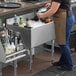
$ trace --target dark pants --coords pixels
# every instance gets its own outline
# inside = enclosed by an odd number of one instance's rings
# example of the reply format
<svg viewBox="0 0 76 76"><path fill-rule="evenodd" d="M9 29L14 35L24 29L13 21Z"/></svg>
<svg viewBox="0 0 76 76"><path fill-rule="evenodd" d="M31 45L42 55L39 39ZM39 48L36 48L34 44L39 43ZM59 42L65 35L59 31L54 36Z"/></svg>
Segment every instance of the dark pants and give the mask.
<svg viewBox="0 0 76 76"><path fill-rule="evenodd" d="M70 69L72 69L73 65L72 61L70 48L69 45L69 41L71 29L74 24L74 22L75 20L73 15L67 17L66 31L66 44L64 45L59 45L61 50L61 54L62 52L61 57L61 59L60 57L59 63L65 66Z"/></svg>

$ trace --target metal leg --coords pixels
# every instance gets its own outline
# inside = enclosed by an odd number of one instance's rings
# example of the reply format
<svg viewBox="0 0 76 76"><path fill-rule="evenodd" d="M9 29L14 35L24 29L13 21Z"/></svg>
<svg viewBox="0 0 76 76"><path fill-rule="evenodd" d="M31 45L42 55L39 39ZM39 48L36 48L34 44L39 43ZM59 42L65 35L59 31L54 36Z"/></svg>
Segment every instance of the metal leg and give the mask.
<svg viewBox="0 0 76 76"><path fill-rule="evenodd" d="M14 76L17 76L17 60L15 60L14 63Z"/></svg>
<svg viewBox="0 0 76 76"><path fill-rule="evenodd" d="M14 63L14 76L17 76L17 60L15 60ZM16 51L18 51L17 46L17 37L15 37L15 41ZM15 57L15 56L14 55L14 57Z"/></svg>
<svg viewBox="0 0 76 76"><path fill-rule="evenodd" d="M31 49L32 55L35 55L35 48L33 48Z"/></svg>
<svg viewBox="0 0 76 76"><path fill-rule="evenodd" d="M33 48L31 48L30 50L29 48L30 54L30 71L32 71L32 65L33 61L32 56L32 52Z"/></svg>
<svg viewBox="0 0 76 76"><path fill-rule="evenodd" d="M51 59L51 63L53 63L54 59L54 46L55 40L52 40L52 46L51 51L52 49Z"/></svg>
<svg viewBox="0 0 76 76"><path fill-rule="evenodd" d="M0 61L0 76L2 76L2 63Z"/></svg>

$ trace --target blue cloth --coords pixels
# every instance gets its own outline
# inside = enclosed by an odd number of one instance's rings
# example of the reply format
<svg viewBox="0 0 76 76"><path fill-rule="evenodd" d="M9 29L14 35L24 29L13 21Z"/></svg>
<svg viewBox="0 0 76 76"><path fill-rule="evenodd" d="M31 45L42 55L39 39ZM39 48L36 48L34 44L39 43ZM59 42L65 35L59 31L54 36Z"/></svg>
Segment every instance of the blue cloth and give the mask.
<svg viewBox="0 0 76 76"><path fill-rule="evenodd" d="M74 25L75 19L73 15L71 15L67 17L66 28L66 44L64 45L59 45L59 46L61 50L61 56L59 62L61 64L65 66L69 69L72 69L73 65L72 58L71 57L71 53L69 45L70 34L72 26Z"/></svg>

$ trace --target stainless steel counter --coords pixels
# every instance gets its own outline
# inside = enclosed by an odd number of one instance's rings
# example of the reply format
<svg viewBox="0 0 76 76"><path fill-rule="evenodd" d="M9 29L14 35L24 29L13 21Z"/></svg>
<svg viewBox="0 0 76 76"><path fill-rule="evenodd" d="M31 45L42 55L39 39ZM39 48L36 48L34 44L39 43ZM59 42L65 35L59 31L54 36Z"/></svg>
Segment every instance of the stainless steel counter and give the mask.
<svg viewBox="0 0 76 76"><path fill-rule="evenodd" d="M20 8L11 8L13 9L9 8L0 8L0 18L6 18L4 19L9 18L10 18L14 16L14 14L20 15L25 14L29 12L34 11L34 10L39 8L43 6L44 6L45 2L40 2L33 4L34 3L22 2L18 2L22 5L21 6Z"/></svg>
<svg viewBox="0 0 76 76"><path fill-rule="evenodd" d="M28 27L24 28L16 26L8 25L6 26L11 30L12 30L16 32L19 32L21 35L24 45L25 48L29 49L30 53L30 70L32 70L32 61L33 63L32 58L32 49L35 47L40 45L49 41L52 41L52 57L51 61L53 61L54 45L55 36L54 23L52 22L45 24L38 27L32 28L34 27L30 28L29 27L27 28Z"/></svg>
<svg viewBox="0 0 76 76"><path fill-rule="evenodd" d="M24 43L25 48L30 49L28 48L33 48L47 42L55 39L55 35L54 24L53 22L49 22L51 23L47 23L45 24L40 26L36 25L38 27L32 28L34 27L30 28L29 27L27 28L28 27L24 28L16 26L8 25L7 26L8 28L16 32L20 32L21 35Z"/></svg>
<svg viewBox="0 0 76 76"><path fill-rule="evenodd" d="M45 24L41 26L33 28L22 28L17 26L7 25L7 26L9 29L17 32L17 31L20 32L24 43L25 48L29 49L30 53L30 70L32 70L32 62L33 64L32 57L32 49L37 46L47 42L47 41L51 41L52 39L52 56L53 58L54 48L54 44L55 36L54 23L52 22ZM0 18L1 18L5 21L7 21L5 20L14 16L14 14L21 15L22 15L35 10L36 9L40 8L41 7L46 3L44 2L36 3L36 4L20 2L22 4L20 8L12 9L10 9L0 8ZM15 70L14 68L15 71L14 74L15 72L14 76L18 75L16 73L17 66L17 62L16 60L14 66ZM21 51L19 53L21 52L25 52L25 50ZM4 56L7 57L8 57L8 56ZM22 53L24 54L26 53ZM8 55L10 56L12 55ZM16 56L16 53L15 54ZM15 56L14 57L15 59Z"/></svg>

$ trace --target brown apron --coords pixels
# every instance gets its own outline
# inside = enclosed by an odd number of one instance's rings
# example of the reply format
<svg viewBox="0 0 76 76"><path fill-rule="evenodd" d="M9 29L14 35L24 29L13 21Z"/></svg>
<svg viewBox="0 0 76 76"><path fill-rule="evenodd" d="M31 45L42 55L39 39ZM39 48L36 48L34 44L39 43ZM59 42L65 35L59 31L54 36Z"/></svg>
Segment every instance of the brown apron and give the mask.
<svg viewBox="0 0 76 76"><path fill-rule="evenodd" d="M67 15L66 10L62 9L60 9L55 13L54 17L55 29L56 39L56 43L62 45L64 45L66 42L66 16L67 18L66 13Z"/></svg>

